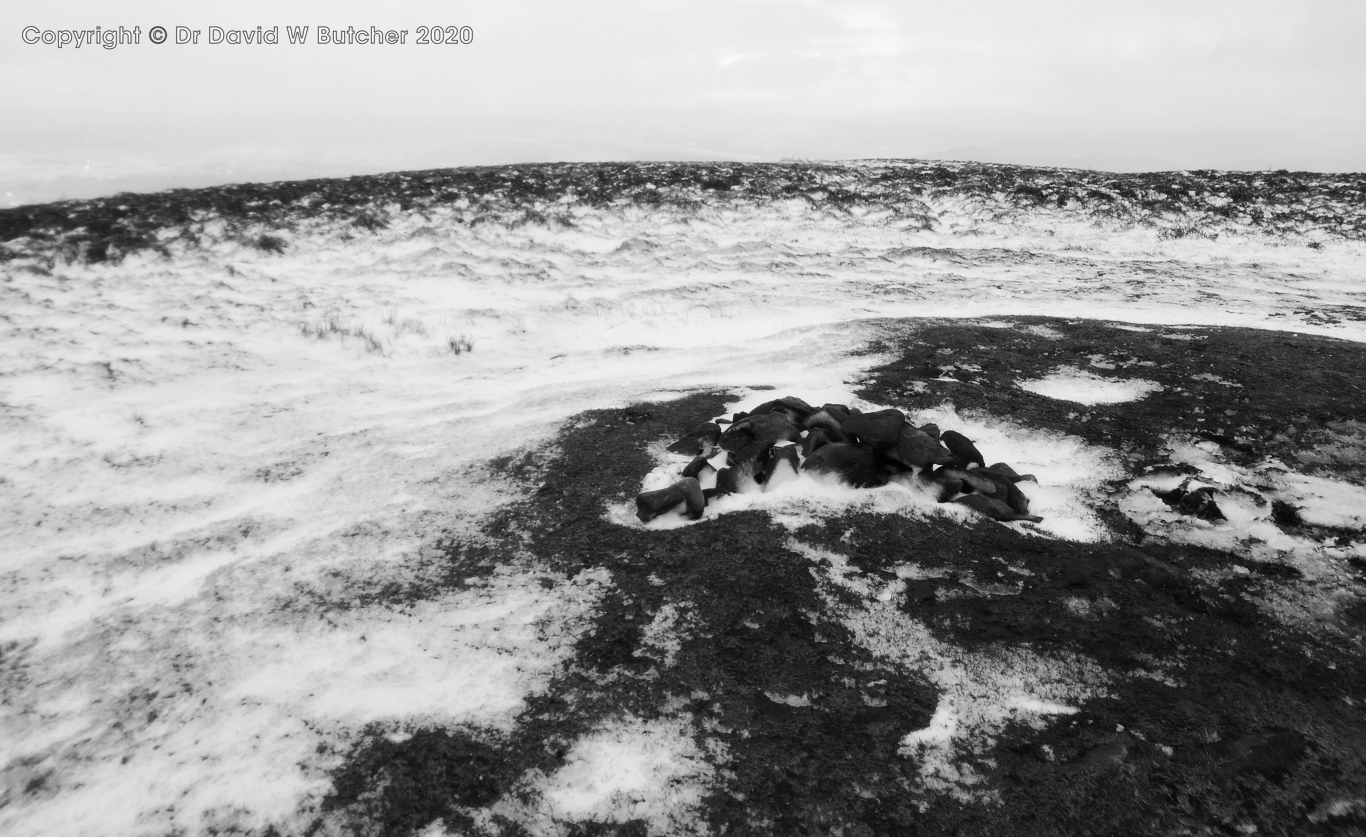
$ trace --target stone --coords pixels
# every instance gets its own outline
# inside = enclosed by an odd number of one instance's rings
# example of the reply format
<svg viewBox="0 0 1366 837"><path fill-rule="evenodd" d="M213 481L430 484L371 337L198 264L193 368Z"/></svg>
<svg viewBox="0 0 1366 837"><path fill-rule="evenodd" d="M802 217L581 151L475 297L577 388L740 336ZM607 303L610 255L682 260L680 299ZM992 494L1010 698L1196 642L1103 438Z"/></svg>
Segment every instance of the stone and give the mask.
<svg viewBox="0 0 1366 837"><path fill-rule="evenodd" d="M1043 518L1039 516L1017 513L1004 502L995 498L978 493L963 495L952 502L966 506L992 519L1000 521L1014 521L1021 520L1035 522L1040 522Z"/></svg>
<svg viewBox="0 0 1366 837"><path fill-rule="evenodd" d="M721 433L718 439L719 447L729 452L737 452L756 441L747 421L741 420L732 424Z"/></svg>
<svg viewBox="0 0 1366 837"><path fill-rule="evenodd" d="M820 409L834 418L836 422L842 422L849 417L851 413L849 408L845 405L841 404L832 404L828 403L823 405Z"/></svg>
<svg viewBox="0 0 1366 837"><path fill-rule="evenodd" d="M840 422L828 410L822 409L809 414L803 421L802 426L808 430L819 428L825 430L830 436L834 440L843 442L847 440L844 435Z"/></svg>
<svg viewBox="0 0 1366 837"><path fill-rule="evenodd" d="M822 446L836 440L832 438L829 432L824 427L815 427L807 431L802 441L802 456L809 457L813 451L817 450Z"/></svg>
<svg viewBox="0 0 1366 837"><path fill-rule="evenodd" d="M924 468L935 465L952 464L955 460L951 452L922 430L914 427L903 426L896 445L888 450L884 455L908 467Z"/></svg>
<svg viewBox="0 0 1366 837"><path fill-rule="evenodd" d="M1000 462L987 466L990 470L1001 474L1005 476L1012 477L1017 480L1021 478L1020 476L1011 466L1004 462Z"/></svg>
<svg viewBox="0 0 1366 837"><path fill-rule="evenodd" d="M998 483L986 477L977 475L973 471L951 467L945 467L940 469L950 479L957 479L962 483L964 492L970 490L974 492L990 496L997 495ZM1003 494L996 499L1005 499Z"/></svg>
<svg viewBox="0 0 1366 837"><path fill-rule="evenodd" d="M750 493L761 489L754 477L754 469L752 464L748 464L723 468L717 472L716 491L721 494L740 493Z"/></svg>
<svg viewBox="0 0 1366 837"><path fill-rule="evenodd" d="M859 446L845 443L829 443L814 451L803 464L803 469L818 474L836 476L843 482L855 487L875 487L886 483L879 472L873 452Z"/></svg>
<svg viewBox="0 0 1366 837"><path fill-rule="evenodd" d="M979 478L988 478L995 482L997 486L996 497L1006 502L1017 514L1029 514L1029 501L1027 496L1017 487L1018 475L1014 478L1005 475L993 468L978 468L964 473L970 473Z"/></svg>
<svg viewBox="0 0 1366 837"><path fill-rule="evenodd" d="M1226 517L1213 499L1216 489L1209 487L1202 487L1193 491L1187 492L1178 502L1178 508L1183 514L1192 515L1210 522L1226 521Z"/></svg>
<svg viewBox="0 0 1366 837"><path fill-rule="evenodd" d="M886 409L856 416L852 415L841 423L841 428L845 434L856 437L861 445L877 448L888 448L897 444L906 421L904 413L895 409Z"/></svg>
<svg viewBox="0 0 1366 837"><path fill-rule="evenodd" d="M756 441L772 444L780 442L795 442L800 440L800 430L789 415L783 412L776 412L758 416L752 416L749 420L749 428Z"/></svg>
<svg viewBox="0 0 1366 837"><path fill-rule="evenodd" d="M786 397L765 402L751 411L750 415L754 416L778 412L786 413L799 422L815 410L803 400L793 396Z"/></svg>
<svg viewBox="0 0 1366 837"><path fill-rule="evenodd" d="M955 431L946 431L940 435L940 441L952 452L958 464L965 468L973 464L985 466L984 458L970 439Z"/></svg>
<svg viewBox="0 0 1366 837"><path fill-rule="evenodd" d="M734 452L742 449L752 442L774 443L788 441L794 442L800 440L800 431L790 416L783 412L773 412L759 415L752 415L733 424L720 435L719 442L720 446L728 451Z"/></svg>
<svg viewBox="0 0 1366 837"><path fill-rule="evenodd" d="M962 492L963 486L962 481L951 477L941 470L932 471L926 470L921 472L920 477L925 481L939 487L937 501L941 503L947 502L957 495Z"/></svg>
<svg viewBox="0 0 1366 837"><path fill-rule="evenodd" d="M1164 492L1152 491L1165 503L1182 514L1196 517L1211 522L1227 520L1225 516L1212 498L1217 490L1206 485L1192 490L1187 490L1188 480L1179 487Z"/></svg>
<svg viewBox="0 0 1366 837"><path fill-rule="evenodd" d="M767 458L769 450L773 447L771 443L755 441L739 451L728 455L727 464L733 467L738 466L749 467L753 473L758 473L762 468L762 464Z"/></svg>
<svg viewBox="0 0 1366 837"><path fill-rule="evenodd" d="M709 453L715 446L721 434L720 426L712 422L707 422L694 428L667 448L670 452L696 455Z"/></svg>
<svg viewBox="0 0 1366 837"><path fill-rule="evenodd" d="M706 496L697 479L685 478L682 482L685 496L685 515L691 519L696 520L702 517L707 504Z"/></svg>
<svg viewBox="0 0 1366 837"><path fill-rule="evenodd" d="M895 448L894 447L874 451L880 469L891 475L914 472L914 468L902 462L894 456Z"/></svg>
<svg viewBox="0 0 1366 837"><path fill-rule="evenodd" d="M1028 496L1023 493L1014 483L1005 486L1006 494L1004 498L1006 503L1018 514L1025 515L1030 515L1030 502Z"/></svg>
<svg viewBox="0 0 1366 837"><path fill-rule="evenodd" d="M802 399L794 396L787 396L779 400L781 405L790 413L799 420L804 418L816 409Z"/></svg>
<svg viewBox="0 0 1366 837"><path fill-rule="evenodd" d="M994 479L998 477L1007 479L1013 483L1024 481L1038 482L1037 478L1031 474L1019 474L1007 464L1003 462L1001 463L996 463L986 468L974 469L989 475Z"/></svg>
<svg viewBox="0 0 1366 837"><path fill-rule="evenodd" d="M681 475L686 478L698 478L703 471L713 467L706 455L698 455L684 468Z"/></svg>
<svg viewBox="0 0 1366 837"><path fill-rule="evenodd" d="M927 423L917 428L936 441L939 441L941 433L937 424L931 423Z"/></svg>
<svg viewBox="0 0 1366 837"><path fill-rule="evenodd" d="M796 447L791 445L771 447L768 453L767 461L758 480L764 485L767 490L797 477L800 467L800 463Z"/></svg>
<svg viewBox="0 0 1366 837"><path fill-rule="evenodd" d="M707 502L697 479L685 478L665 488L648 492L643 492L636 497L637 517L643 522L649 521L681 504L686 504L686 513L695 519L700 516Z"/></svg>

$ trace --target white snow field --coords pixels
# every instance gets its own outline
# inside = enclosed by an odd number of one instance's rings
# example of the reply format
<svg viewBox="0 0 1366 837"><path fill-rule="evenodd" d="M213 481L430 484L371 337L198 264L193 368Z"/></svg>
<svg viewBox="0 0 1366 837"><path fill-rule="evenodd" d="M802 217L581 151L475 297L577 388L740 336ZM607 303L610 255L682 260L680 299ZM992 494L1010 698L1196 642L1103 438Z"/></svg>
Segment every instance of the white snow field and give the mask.
<svg viewBox="0 0 1366 837"><path fill-rule="evenodd" d="M1366 307L1366 255L1360 242L1227 230L1214 240L1047 211L1004 217L986 205L952 197L926 198L934 229L877 209L838 213L793 200L743 209L567 205L574 224L458 223L464 207L383 208L387 227L374 231L320 222L250 232L282 237L284 253L263 252L213 218L200 218L201 247L167 239L168 256L144 250L105 264L18 255L0 267L0 835L29 837L304 832L316 819L333 770L368 725L401 737L426 724L502 731L567 661L595 603L615 583L607 568L564 578L513 552L481 583L414 607L369 595L386 584L420 584L438 572L438 538L480 538L478 526L518 491L488 461L548 441L577 412L721 387L737 392L736 409L769 397L749 387L855 404L859 376L886 356L851 353L882 333L884 318L992 316L1006 329L1022 314L1091 318L1180 335L1177 325L1237 325L1366 340L1366 318L1319 318L1311 312ZM824 583L867 595L865 609L830 605L873 652L922 669L945 692L930 728L888 733L924 758L926 788L987 805L993 795L959 756L984 754L1006 721L1043 726L1111 686L1085 659L1031 655L961 658L893 605L902 592L835 568ZM627 713L574 742L561 772L529 777L490 810L538 835L564 835L572 822L644 819L651 835L708 831L699 802L724 773L726 753L683 717L647 721ZM1089 504L1112 453L1057 434L1044 439L1001 417L960 414L947 402L933 418L976 437L1031 440L1040 536L1089 541L1109 537ZM796 484L731 504L764 509L794 529L845 503L893 514L955 514L898 485L866 492ZM1033 391L1086 404L1146 397L1148 390L1095 368L1060 370ZM1314 514L1359 528L1361 507L1332 485L1283 470L1276 490L1295 493ZM688 625L685 602L651 626L651 642L663 648ZM1254 478L1223 469L1211 450L1188 449L1187 460L1227 484ZM1240 532L1175 521L1175 539L1237 541ZM1135 492L1125 512L1154 520L1168 509ZM1248 512L1245 529L1283 539ZM626 526L640 526L627 509L602 509ZM1296 545L1307 567L1321 545Z"/></svg>

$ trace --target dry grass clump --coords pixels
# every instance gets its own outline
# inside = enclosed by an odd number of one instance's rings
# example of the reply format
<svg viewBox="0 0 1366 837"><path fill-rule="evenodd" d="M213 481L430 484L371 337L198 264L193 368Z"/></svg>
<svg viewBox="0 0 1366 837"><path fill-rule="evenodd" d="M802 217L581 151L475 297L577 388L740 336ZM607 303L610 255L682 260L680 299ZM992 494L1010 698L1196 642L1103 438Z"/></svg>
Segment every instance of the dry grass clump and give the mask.
<svg viewBox="0 0 1366 837"><path fill-rule="evenodd" d="M426 324L419 320L411 318L399 318L397 310L391 310L385 317L383 322L391 327L400 335L407 333L412 333L425 338L430 336L430 332Z"/></svg>
<svg viewBox="0 0 1366 837"><path fill-rule="evenodd" d="M316 340L329 340L334 338L343 343L353 340L359 340L366 352L387 357L392 356L397 348L406 347L410 350L435 357L447 355L460 355L474 351L474 342L466 333L441 335L446 330L438 326L434 329L421 319L401 316L395 308L385 313L379 323L371 322L348 323L338 310L329 310L322 319L298 324L300 332L304 337ZM407 335L415 335L415 341Z"/></svg>
<svg viewBox="0 0 1366 837"><path fill-rule="evenodd" d="M284 239L277 236L267 234L263 234L252 242L255 247L263 252L269 253L280 254L284 253L287 245Z"/></svg>
<svg viewBox="0 0 1366 837"><path fill-rule="evenodd" d="M336 337L344 342L349 338L359 339L370 354L387 355L387 342L365 325L347 326L343 325L339 314L331 311L321 323L304 323L300 325L301 334L306 337L320 340L324 340Z"/></svg>

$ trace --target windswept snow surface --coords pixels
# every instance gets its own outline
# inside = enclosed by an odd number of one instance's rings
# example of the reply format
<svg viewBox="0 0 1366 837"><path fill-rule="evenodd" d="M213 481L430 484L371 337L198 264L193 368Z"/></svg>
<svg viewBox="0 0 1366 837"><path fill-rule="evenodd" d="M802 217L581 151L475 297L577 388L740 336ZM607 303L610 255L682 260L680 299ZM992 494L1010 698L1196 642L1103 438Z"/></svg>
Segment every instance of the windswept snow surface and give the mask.
<svg viewBox="0 0 1366 837"><path fill-rule="evenodd" d="M243 232L211 214L195 216L196 246L166 234L166 256L142 249L120 261L86 263L27 240L10 241L0 276L0 833L31 836L265 831L301 834L328 788L328 772L368 724L399 733L428 722L499 731L567 660L586 614L613 581L606 569L563 578L507 553L498 571L422 606L387 603L385 585L418 585L440 571L440 539L478 540L478 523L517 495L488 461L545 442L574 413L708 387L772 386L781 393L846 400L877 354L852 355L880 334L876 318L940 316L1040 314L1138 323L1244 325L1366 339L1366 319L1312 317L1305 312L1362 310L1362 242L1243 234L1179 237L1042 210L1002 218L981 202L948 195L923 200L932 226L877 205L844 212L793 199L742 206L559 203L567 223L468 222L468 203L376 207L381 229L320 221ZM930 727L897 733L921 756L926 783L970 800L991 797L954 757L981 751L1005 722L1042 723L1106 687L1085 661L973 657L958 663L910 619L875 600L847 621L868 647L926 669L946 693ZM704 751L684 723L627 717L574 743L563 771L525 780L541 802L498 809L536 834L558 834L566 821L644 818L652 835L706 829L694 814L724 754ZM1105 537L1082 489L1105 468L1105 453L1061 437L1050 441L1037 465L1043 535L1084 540ZM850 498L791 486L770 511L795 526ZM1321 483L1285 476L1280 487L1327 521L1360 514L1328 502ZM944 416L920 417L1001 439L1021 434L1006 418ZM688 628L683 601L651 625L650 641L668 656L669 632ZM911 492L890 486L863 502L941 514ZM283 254L246 243L266 233L281 238Z"/></svg>

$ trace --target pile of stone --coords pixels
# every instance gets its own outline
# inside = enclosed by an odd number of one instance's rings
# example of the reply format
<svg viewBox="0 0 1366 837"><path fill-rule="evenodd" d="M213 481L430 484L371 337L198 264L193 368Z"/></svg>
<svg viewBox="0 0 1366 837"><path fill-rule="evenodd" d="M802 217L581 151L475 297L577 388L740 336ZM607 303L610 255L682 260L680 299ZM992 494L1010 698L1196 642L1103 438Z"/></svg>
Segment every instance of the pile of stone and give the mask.
<svg viewBox="0 0 1366 837"><path fill-rule="evenodd" d="M878 487L893 481L919 480L937 492L939 502L956 502L998 521L1039 521L1043 518L1029 513L1029 501L1015 483L1036 478L1019 474L1004 462L988 465L970 438L954 431L941 432L933 423L914 427L900 410L888 409L865 413L838 403L814 407L799 398L790 396L766 402L751 411L700 425L669 446L668 451L695 456L671 486L637 495L637 518L646 522L681 505L686 515L696 520L703 515L708 499L726 494L762 491L806 471L859 488ZM715 487L703 489L700 476L715 469ZM717 470L712 462L725 450L725 465Z"/></svg>

